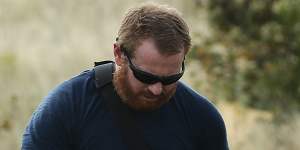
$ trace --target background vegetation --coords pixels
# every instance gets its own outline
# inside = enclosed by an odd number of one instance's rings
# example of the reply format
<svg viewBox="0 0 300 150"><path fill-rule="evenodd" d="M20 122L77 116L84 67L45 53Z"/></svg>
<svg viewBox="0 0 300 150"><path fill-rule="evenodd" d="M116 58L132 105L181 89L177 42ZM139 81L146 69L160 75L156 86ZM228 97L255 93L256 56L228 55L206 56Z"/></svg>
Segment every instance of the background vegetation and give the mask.
<svg viewBox="0 0 300 150"><path fill-rule="evenodd" d="M234 150L299 150L300 126L299 110L300 104L300 59L300 0L165 0L157 2L171 5L180 10L190 26L193 39L193 47L189 55L186 73L183 80L188 83L200 93L206 96L215 103L223 115L227 128L230 148ZM0 149L7 150L19 149L23 131L33 111L45 95L58 84L86 69L92 68L93 62L99 60L112 59L112 47L118 27L124 12L131 6L144 2L143 0L130 0L124 1L112 0L108 1L100 0L26 0L0 0Z"/></svg>
<svg viewBox="0 0 300 150"><path fill-rule="evenodd" d="M300 44L300 1L296 0L267 0L263 1L245 0L231 0L227 1L219 0L210 0L205 7L209 14L209 21L213 30L213 36L202 43L195 45L195 50L199 59L203 62L205 69L211 76L211 78L218 78L218 80L212 81L216 88L220 87L226 90L220 90L227 100L234 101L240 101L242 104L256 108L270 110L280 115L282 111L288 112L291 107L296 108L300 108L300 84L299 80L300 72L300 50L299 52ZM217 43L220 48L213 47Z"/></svg>

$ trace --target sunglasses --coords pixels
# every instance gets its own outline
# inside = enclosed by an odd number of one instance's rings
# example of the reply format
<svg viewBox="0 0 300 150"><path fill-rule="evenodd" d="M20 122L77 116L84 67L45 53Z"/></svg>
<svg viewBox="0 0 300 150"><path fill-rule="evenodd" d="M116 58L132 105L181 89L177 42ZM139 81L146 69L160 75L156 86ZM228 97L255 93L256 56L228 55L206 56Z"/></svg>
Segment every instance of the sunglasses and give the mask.
<svg viewBox="0 0 300 150"><path fill-rule="evenodd" d="M182 70L180 73L168 76L160 76L154 75L150 73L143 71L137 68L132 62L126 50L123 49L125 48L121 48L121 50L126 57L127 57L129 64L129 66L132 71L135 78L142 82L146 84L153 84L159 82L160 82L164 85L168 85L176 82L183 76L185 68L184 64L184 60L182 63Z"/></svg>

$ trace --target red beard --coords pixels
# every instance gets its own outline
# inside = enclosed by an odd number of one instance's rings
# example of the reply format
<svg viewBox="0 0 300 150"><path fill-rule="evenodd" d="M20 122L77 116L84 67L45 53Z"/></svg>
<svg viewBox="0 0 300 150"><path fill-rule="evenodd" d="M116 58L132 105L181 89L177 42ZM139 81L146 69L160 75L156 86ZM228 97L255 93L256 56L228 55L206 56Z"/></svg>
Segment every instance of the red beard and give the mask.
<svg viewBox="0 0 300 150"><path fill-rule="evenodd" d="M113 78L113 83L116 91L121 98L122 102L126 104L131 108L135 110L142 111L149 111L157 109L161 107L162 105L168 103L171 98L174 94L176 90L176 86L168 92L163 91L161 95L157 97L157 100L151 101L139 98L137 97L143 97L143 95L144 95L148 96L152 94L147 91L143 91L139 93L134 93L131 86L130 86L128 78L128 68L126 64L128 63L124 62L123 63L120 67L120 69L115 71Z"/></svg>

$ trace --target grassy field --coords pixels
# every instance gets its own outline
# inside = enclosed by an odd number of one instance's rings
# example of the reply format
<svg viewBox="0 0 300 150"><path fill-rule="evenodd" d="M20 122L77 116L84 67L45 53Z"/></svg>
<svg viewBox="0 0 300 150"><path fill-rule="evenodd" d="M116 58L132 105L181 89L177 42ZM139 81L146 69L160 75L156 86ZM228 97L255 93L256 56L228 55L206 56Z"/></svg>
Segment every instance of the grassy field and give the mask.
<svg viewBox="0 0 300 150"><path fill-rule="evenodd" d="M93 62L106 59L112 59L112 47L120 21L125 10L132 5L142 2L142 0L132 0L126 1L111 0L109 3L105 1L87 0L81 0L77 1L67 0L62 1L56 0L31 0L27 1L15 0L0 0L0 119L0 150L15 150L19 149L23 131L33 111L45 95L58 84L66 80L84 70L92 68ZM236 150L298 150L300 147L298 140L300 137L300 114L295 114L289 122L278 124L273 124L271 113L243 107L237 104L220 101L216 104L223 116L228 130L228 137L231 149ZM188 64L186 73L183 80L188 83L204 95L213 95L213 91L210 91L205 81L205 75L201 70L201 63L193 61ZM165 0L164 2L176 6L187 18L192 30L203 31L204 36L209 36L209 32L205 27L205 23L198 20L203 18L200 16L189 17L190 0L184 1L178 1ZM200 38L193 41L202 40Z"/></svg>

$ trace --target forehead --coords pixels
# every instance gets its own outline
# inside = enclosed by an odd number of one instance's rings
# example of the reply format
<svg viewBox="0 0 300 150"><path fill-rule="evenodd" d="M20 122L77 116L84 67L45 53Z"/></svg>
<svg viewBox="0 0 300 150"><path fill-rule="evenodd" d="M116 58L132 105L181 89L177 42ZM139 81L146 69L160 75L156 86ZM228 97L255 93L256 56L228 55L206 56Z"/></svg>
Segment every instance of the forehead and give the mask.
<svg viewBox="0 0 300 150"><path fill-rule="evenodd" d="M172 74L177 73L180 71L182 62L184 58L184 49L183 51L182 49L180 53L172 54L161 54L155 45L154 41L150 39L141 42L136 48L134 54L133 60L135 65L141 69L148 72L159 75L168 75Z"/></svg>

